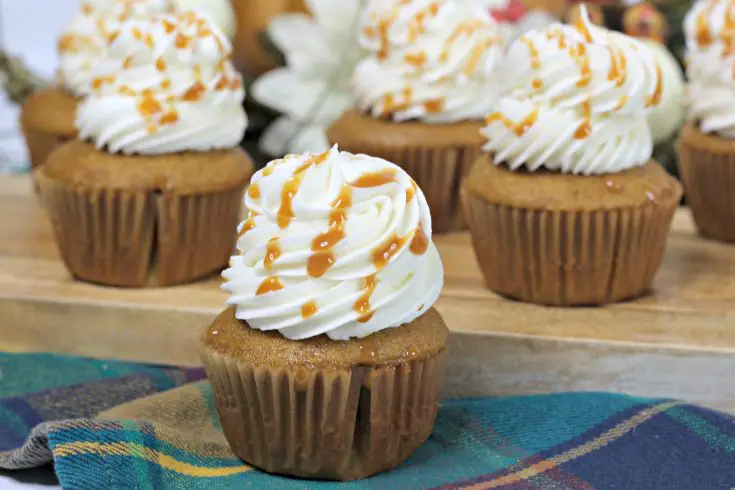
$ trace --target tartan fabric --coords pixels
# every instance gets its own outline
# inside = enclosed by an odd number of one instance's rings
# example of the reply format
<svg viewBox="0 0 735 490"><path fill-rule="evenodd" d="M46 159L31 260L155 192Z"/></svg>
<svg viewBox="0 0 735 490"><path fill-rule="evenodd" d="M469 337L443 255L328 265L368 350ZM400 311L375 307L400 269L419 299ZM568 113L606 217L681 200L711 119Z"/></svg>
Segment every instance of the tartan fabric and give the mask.
<svg viewBox="0 0 735 490"><path fill-rule="evenodd" d="M175 388L202 376L201 371L162 368L43 355L0 355L0 468L12 469L39 465L53 460L62 487L74 489L221 489L242 488L275 489L406 489L421 488L460 489L730 489L735 488L735 417L680 402L597 393L579 393L451 401L443 402L433 435L408 462L393 471L362 481L345 483L317 482L269 475L247 466L232 455L219 428L209 383L198 382ZM128 403L124 403L160 391L166 392ZM123 404L92 418L97 413L119 403Z"/></svg>

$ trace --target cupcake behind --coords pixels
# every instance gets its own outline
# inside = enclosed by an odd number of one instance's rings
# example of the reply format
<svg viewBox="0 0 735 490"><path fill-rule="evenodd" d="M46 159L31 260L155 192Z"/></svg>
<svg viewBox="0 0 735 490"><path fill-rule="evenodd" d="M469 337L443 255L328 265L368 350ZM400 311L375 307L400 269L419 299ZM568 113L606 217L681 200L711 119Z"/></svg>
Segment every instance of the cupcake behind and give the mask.
<svg viewBox="0 0 735 490"><path fill-rule="evenodd" d="M241 104L244 97L243 82L230 63L231 48L226 38L210 23L191 12L125 21L118 30L111 32L106 56L95 65L90 85L92 92L79 106L76 121L81 139L59 147L35 173L41 195L49 213L62 257L73 276L97 283L122 286L169 285L187 282L222 268L227 262L235 239L232 229L240 217L240 199L253 167L249 158L238 146L248 122Z"/></svg>
<svg viewBox="0 0 735 490"><path fill-rule="evenodd" d="M660 101L663 76L654 56L645 45L631 38L591 25L585 13L576 26L557 25L525 34L511 46L502 67L508 79L494 112L486 118L487 155L478 160L466 182L466 209L476 253L489 289L525 301L555 305L603 304L641 296L649 289L662 258L673 214L681 196L681 186L651 159L653 142L645 114Z"/></svg>
<svg viewBox="0 0 735 490"><path fill-rule="evenodd" d="M459 200L459 184L480 152L482 119L492 106L496 92L493 70L502 50L501 28L481 6L457 0L413 0L406 2L394 0L381 0L370 3L363 16L359 32L361 43L370 55L355 69L352 85L357 104L328 129L330 143L338 143L348 151L373 155L393 161L406 170L424 191L432 213L434 232L442 232L465 227Z"/></svg>

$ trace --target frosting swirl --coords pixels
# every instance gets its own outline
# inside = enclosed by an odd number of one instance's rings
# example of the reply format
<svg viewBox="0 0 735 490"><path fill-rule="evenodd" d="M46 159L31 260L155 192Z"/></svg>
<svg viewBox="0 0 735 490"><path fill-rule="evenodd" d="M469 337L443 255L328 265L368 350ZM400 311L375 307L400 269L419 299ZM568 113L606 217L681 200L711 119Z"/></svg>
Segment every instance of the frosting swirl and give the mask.
<svg viewBox="0 0 735 490"><path fill-rule="evenodd" d="M231 293L228 304L237 306L236 316L258 330L277 330L288 339L302 339L325 334L336 340L364 337L378 331L411 322L426 311L436 301L443 283L443 268L438 252L431 239L431 219L424 195L409 176L396 165L374 157L340 152L335 147L321 154L291 155L273 162L253 176L245 201L250 217L239 226L238 255L232 257L230 267L224 273L224 289Z"/></svg>
<svg viewBox="0 0 735 490"><path fill-rule="evenodd" d="M92 70L106 55L108 37L119 28L121 23L131 18L143 18L173 10L170 0L86 0L81 2L80 12L63 31L58 43L58 52L60 56L59 79L62 85L77 96L83 96L91 91Z"/></svg>
<svg viewBox="0 0 735 490"><path fill-rule="evenodd" d="M494 153L496 163L507 163L513 170L524 165L531 171L541 167L573 174L598 174L619 172L646 163L650 158L653 146L651 132L645 117L652 107L658 105L661 99L663 78L661 69L651 49L633 38L592 25L584 11L576 26L555 24L544 29L529 32L512 44L503 65L505 80L504 90L494 112L487 117L483 134L489 139L484 149Z"/></svg>
<svg viewBox="0 0 735 490"><path fill-rule="evenodd" d="M119 31L112 32L107 58L95 68L91 84L92 94L79 106L76 123L82 139L92 139L99 148L106 146L110 152L153 154L170 153L190 150L197 151L234 147L240 142L247 124L242 104L245 95L241 76L237 73L229 60L232 50L229 42L217 28L196 14L190 13L165 15L145 20L132 20L124 23Z"/></svg>
<svg viewBox="0 0 735 490"><path fill-rule="evenodd" d="M735 138L735 2L731 0L701 0L695 3L685 18L684 25L687 53L687 74L690 81L688 88L687 104L690 118L697 120L703 132L716 133L727 138Z"/></svg>
<svg viewBox="0 0 735 490"><path fill-rule="evenodd" d="M481 119L492 108L496 83L491 75L502 54L503 44L500 28L487 11L472 3L453 0L373 0L365 12L360 33L360 44L372 54L357 66L352 81L353 91L359 108L375 117L391 117L398 122L416 118L431 123L455 122L465 120Z"/></svg>

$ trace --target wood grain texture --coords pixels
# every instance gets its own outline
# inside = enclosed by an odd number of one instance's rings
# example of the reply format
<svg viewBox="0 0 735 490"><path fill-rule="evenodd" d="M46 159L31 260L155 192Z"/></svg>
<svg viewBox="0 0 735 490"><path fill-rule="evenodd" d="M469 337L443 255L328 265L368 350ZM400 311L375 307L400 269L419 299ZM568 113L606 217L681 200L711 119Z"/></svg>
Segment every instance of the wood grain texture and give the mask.
<svg viewBox="0 0 735 490"><path fill-rule="evenodd" d="M682 398L718 407L735 408L735 246L709 241L695 236L688 210L679 210L677 213L662 268L656 279L654 293L642 299L603 308L546 308L504 299L486 290L466 233L447 234L436 238L446 268L445 288L437 306L452 330L446 396L527 393L567 390L603 390ZM225 293L220 290L218 277L179 287L139 290L102 287L73 281L60 261L47 218L38 205L26 176L0 177L0 348L13 351L50 351L96 357L188 365L199 364L195 341L204 327L222 309Z"/></svg>

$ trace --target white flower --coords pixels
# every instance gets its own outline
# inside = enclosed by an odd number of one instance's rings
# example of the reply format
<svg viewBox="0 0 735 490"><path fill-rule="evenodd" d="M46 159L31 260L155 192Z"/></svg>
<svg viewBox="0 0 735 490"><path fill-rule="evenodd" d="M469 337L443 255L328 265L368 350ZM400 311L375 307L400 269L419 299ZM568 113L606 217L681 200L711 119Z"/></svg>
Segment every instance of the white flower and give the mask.
<svg viewBox="0 0 735 490"><path fill-rule="evenodd" d="M312 17L302 14L287 14L275 17L269 26L268 33L273 42L285 56L287 65L273 70L261 76L252 86L251 93L255 100L283 114L266 131L260 142L261 150L272 155L322 150L327 149L326 128L351 106L353 99L349 89L349 82L355 67L364 54L358 43L356 28L360 11L360 0L305 0Z"/></svg>

